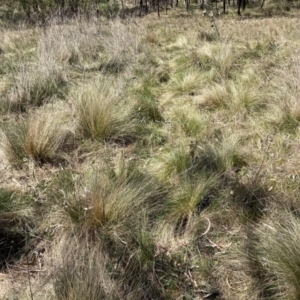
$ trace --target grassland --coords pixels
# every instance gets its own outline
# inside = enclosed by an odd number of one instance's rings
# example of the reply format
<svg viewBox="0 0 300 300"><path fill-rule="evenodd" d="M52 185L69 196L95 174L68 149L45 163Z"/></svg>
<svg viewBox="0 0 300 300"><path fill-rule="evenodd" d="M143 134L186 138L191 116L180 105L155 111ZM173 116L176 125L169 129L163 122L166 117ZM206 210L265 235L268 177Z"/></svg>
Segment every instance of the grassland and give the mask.
<svg viewBox="0 0 300 300"><path fill-rule="evenodd" d="M299 193L300 141L300 58L299 13L295 10L269 18L270 11L248 11L247 16L238 17L232 12L212 18L199 12L186 13L180 7L159 18L154 14L140 18L51 21L45 29L29 25L5 26L0 30L0 109L1 113L0 132L0 259L3 279L0 283L0 299L57 299L61 300L112 299L223 299L229 300L300 299L300 210Z"/></svg>

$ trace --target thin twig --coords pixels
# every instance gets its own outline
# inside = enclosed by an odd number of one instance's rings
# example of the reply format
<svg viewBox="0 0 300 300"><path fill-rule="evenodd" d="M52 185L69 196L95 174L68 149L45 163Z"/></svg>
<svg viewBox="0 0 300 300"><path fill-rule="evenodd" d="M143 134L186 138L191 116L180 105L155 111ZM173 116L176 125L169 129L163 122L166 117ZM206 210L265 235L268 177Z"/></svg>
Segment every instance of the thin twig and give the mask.
<svg viewBox="0 0 300 300"><path fill-rule="evenodd" d="M202 237L206 235L210 230L211 226L211 223L209 219L210 218L206 218L208 222L208 227L204 233L199 236Z"/></svg>
<svg viewBox="0 0 300 300"><path fill-rule="evenodd" d="M261 171L267 157L268 152L270 148L271 143L269 143L263 157L260 165L258 169L255 174L254 178L255 182L258 176ZM269 136L268 134L266 139L268 142Z"/></svg>
<svg viewBox="0 0 300 300"><path fill-rule="evenodd" d="M31 283L30 274L29 266L28 255L26 255L27 265L27 270L28 280L30 291L30 296L31 300L34 300L33 295Z"/></svg>
<svg viewBox="0 0 300 300"><path fill-rule="evenodd" d="M24 274L26 273L27 275L28 271L27 268L17 267L13 267L12 269L17 272L20 273L24 273ZM46 269L41 270L35 269L29 269L29 272L32 273L40 273L45 272L48 270Z"/></svg>
<svg viewBox="0 0 300 300"><path fill-rule="evenodd" d="M212 28L213 26L215 30L218 37L219 38L220 38L220 34L216 23L215 21L214 14L212 11L209 15L211 19L212 24L213 22Z"/></svg>

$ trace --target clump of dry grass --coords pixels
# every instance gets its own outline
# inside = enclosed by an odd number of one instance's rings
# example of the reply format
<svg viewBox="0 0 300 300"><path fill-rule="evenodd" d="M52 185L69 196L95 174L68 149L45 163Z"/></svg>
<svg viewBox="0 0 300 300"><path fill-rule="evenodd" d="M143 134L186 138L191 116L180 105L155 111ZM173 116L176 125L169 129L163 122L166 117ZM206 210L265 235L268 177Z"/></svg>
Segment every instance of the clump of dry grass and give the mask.
<svg viewBox="0 0 300 300"><path fill-rule="evenodd" d="M300 63L298 58L295 57L290 59L290 66L279 71L273 82L274 87L273 94L273 101L268 104L270 109L266 117L266 121L277 129L285 131L291 133L297 133L299 128L300 120L300 107L298 99L300 88L300 82L299 78L300 72Z"/></svg>
<svg viewBox="0 0 300 300"><path fill-rule="evenodd" d="M82 64L86 62L89 63L99 58L99 53L101 49L100 39L103 34L102 30L93 22L85 23L85 21L80 22L74 21L66 26L58 25L53 22L41 36L38 42L38 52L40 57L50 57L58 63L65 64Z"/></svg>
<svg viewBox="0 0 300 300"><path fill-rule="evenodd" d="M37 107L49 102L54 95L62 95L62 87L66 85L67 79L63 70L54 60L43 60L45 61L40 61L32 66L21 64L19 68L19 72L15 75L15 81L13 86L8 93L6 104L9 111L19 111L23 112L28 110L31 107Z"/></svg>
<svg viewBox="0 0 300 300"><path fill-rule="evenodd" d="M187 173L192 166L192 158L189 152L189 148L185 143L181 143L181 144L164 148L157 154L159 155L154 156L149 165L149 170L162 182L171 182L180 176Z"/></svg>
<svg viewBox="0 0 300 300"><path fill-rule="evenodd" d="M178 125L182 130L185 134L187 136L192 138L193 139L198 139L198 140L205 136L208 130L209 124L209 119L206 115L202 114L200 110L197 110L195 106L189 105L185 105L183 106L175 109L174 114L174 116L172 116L172 121L174 118L174 123Z"/></svg>
<svg viewBox="0 0 300 300"><path fill-rule="evenodd" d="M159 105L159 98L158 93L161 83L167 78L168 74L162 71L158 72L153 70L149 65L150 70L145 75L142 70L137 70L137 72L142 78L140 79L141 83L137 85L137 86L130 90L135 97L135 103L134 108L140 124L148 124L154 122L158 124L164 120L162 112Z"/></svg>
<svg viewBox="0 0 300 300"><path fill-rule="evenodd" d="M203 89L199 101L200 104L210 108L216 109L221 108L225 108L229 109L233 113L254 113L259 111L266 107L267 103L265 93L261 85L261 80L251 71L246 72L235 81L224 81L224 82L211 85Z"/></svg>
<svg viewBox="0 0 300 300"><path fill-rule="evenodd" d="M102 58L101 70L117 73L123 70L127 67L132 67L137 60L138 54L141 50L142 46L140 42L140 33L145 31L141 25L136 28L134 23L129 24L125 24L119 19L109 22L108 29L106 34L101 35L100 40L100 44L104 51Z"/></svg>
<svg viewBox="0 0 300 300"><path fill-rule="evenodd" d="M82 86L76 94L74 94L76 111L78 115L78 127L85 138L101 141L109 139L127 142L135 139L137 134L135 120L132 114L132 108L122 96L122 83L113 84L105 78L99 78L96 82L92 82L87 85Z"/></svg>
<svg viewBox="0 0 300 300"><path fill-rule="evenodd" d="M210 198L213 197L214 191L218 184L218 177L216 176L207 177L205 173L201 174L198 174L198 176L191 179L181 179L182 184L181 184L179 189L174 188L172 193L170 193L170 198L166 205L166 213L164 216L164 221L168 223L173 224L175 234L181 231L184 232L187 227L190 227L190 223L192 223L194 218L198 218L200 213L202 212L202 204L205 209L205 205L209 206ZM208 202L204 204L205 200Z"/></svg>
<svg viewBox="0 0 300 300"><path fill-rule="evenodd" d="M244 155L239 147L241 144L241 140L237 135L223 137L223 140L217 141L213 143L207 143L200 141L182 141L177 145L167 147L151 160L150 164L149 164L151 172L154 172L158 179L163 182L176 182L182 178L197 178L199 174L204 173L212 175L221 175L233 168L241 168L245 163L245 159Z"/></svg>
<svg viewBox="0 0 300 300"><path fill-rule="evenodd" d="M232 77L232 71L234 68L234 64L236 57L236 52L232 43L228 41L224 41L226 42L214 44L210 43L206 43L198 50L197 55L197 60L194 56L193 60L198 63L199 67L205 71L212 69L214 69L214 76L218 81L227 79Z"/></svg>
<svg viewBox="0 0 300 300"><path fill-rule="evenodd" d="M188 95L194 95L198 93L201 87L202 78L202 74L196 69L193 70L183 71L173 75L170 79L170 85L169 90L172 92L173 96Z"/></svg>
<svg viewBox="0 0 300 300"><path fill-rule="evenodd" d="M139 172L131 162L128 166L125 161L120 161L121 166L116 166L118 170L111 169L110 165L104 165L101 170L95 170L82 176L77 176L69 172L61 172L54 183L57 192L50 197L59 205L48 219L56 224L64 224L56 233L55 240L60 241L63 248L53 250L64 256L68 253L74 253L68 256L70 261L64 259L64 263L61 268L54 268L52 275L54 279L54 288L59 299L69 299L67 295L72 295L77 299L75 293L81 295L83 290L93 296L93 289L97 290L99 295L114 299L118 295L130 298L141 298L155 295L159 297L165 294L159 286L167 284L165 277L175 282L182 279L177 276L181 273L170 263L171 259L164 253L156 250L153 234L150 227L154 224L161 205L160 201L165 192L150 177ZM91 260L93 249L97 252L101 267L105 266L99 274L100 278L96 282L92 280L93 270L97 271L98 260ZM82 249L77 253L76 243L84 243L86 252ZM43 228L52 224L42 224ZM156 275L153 282L153 271ZM69 249L68 245L73 245Z"/></svg>
<svg viewBox="0 0 300 300"><path fill-rule="evenodd" d="M21 120L14 124L12 123L7 123L2 126L3 135L2 142L2 146L7 157L11 164L15 165L19 165L31 158L38 163L53 162L58 159L65 149L64 148L71 135L71 126L64 123L69 121L64 112L57 112L53 113L47 109L42 109L30 115L27 120Z"/></svg>
<svg viewBox="0 0 300 300"><path fill-rule="evenodd" d="M84 232L99 229L117 232L127 234L127 225L133 228L136 221L135 217L145 209L147 208L151 210L149 199L160 195L162 189L152 179L139 172L134 164L127 165L122 158L117 164L115 168L109 165L102 163L102 167L98 170L92 170L88 173L78 178L73 177L71 173L62 173L54 183L58 186L57 190L60 190L55 197L55 201L60 201L64 207L64 214L68 217L70 222Z"/></svg>
<svg viewBox="0 0 300 300"><path fill-rule="evenodd" d="M225 134L220 136L217 140L212 143L210 142L201 144L201 143L198 144L194 154L193 155L194 159L194 163L197 167L199 169L214 173L222 174L227 171L229 171L233 168L241 168L245 163L246 158L245 158L241 148L242 142L242 138L237 135L227 135Z"/></svg>
<svg viewBox="0 0 300 300"><path fill-rule="evenodd" d="M23 115L6 115L2 125L2 145L12 164L21 165L23 161L32 160L39 163L39 172L47 174L47 183L35 173L34 197L41 200L35 212L42 217L34 220L35 230L29 245L34 249L38 240L47 239L51 247L45 256L49 273L43 294L33 281L34 298L81 299L182 299L269 299L274 298L291 299L299 297L297 282L297 184L298 110L299 78L298 60L290 57L298 47L297 20L272 20L233 19L227 15L218 17L220 40L208 35L209 20L190 17L173 19L173 14L166 18L146 17L139 20L80 21L68 20L66 24L52 24L33 42L25 64L16 72L14 85L10 91L8 103ZM75 132L82 145L69 160L73 169L41 164L45 162L55 163L69 147L70 120L58 112L62 101L53 102L51 109L32 109L65 94L66 77L73 90L68 100L75 122ZM3 54L15 64L15 46L3 45ZM0 188L0 204L11 209L10 199ZM293 204L293 212L282 212L278 204ZM4 66L6 81L10 80L9 69ZM0 171L13 175L0 164ZM287 51L288 39L294 40ZM274 26L277 31L267 37ZM13 176L18 176L19 170L14 170ZM14 117L18 120L15 124L10 120ZM35 74L28 73L36 67Z"/></svg>
<svg viewBox="0 0 300 300"><path fill-rule="evenodd" d="M62 300L81 299L87 298L92 300L103 299L118 299L122 298L121 288L121 284L111 276L112 268L110 261L109 255L104 252L101 248L99 240L92 241L86 238L79 242L85 245L79 249L73 237L69 237L61 243L57 245L60 252L56 253L57 264L52 267L52 274L50 274L50 278L53 282L53 289L56 299Z"/></svg>
<svg viewBox="0 0 300 300"><path fill-rule="evenodd" d="M280 214L273 215L262 222L258 228L253 230L257 237L254 250L255 255L254 259L258 261L261 267L264 271L266 275L266 288L273 290L273 295L280 299L298 299L300 295L299 284L299 246L299 230L300 226L299 217L296 212L294 213L290 211L280 211Z"/></svg>

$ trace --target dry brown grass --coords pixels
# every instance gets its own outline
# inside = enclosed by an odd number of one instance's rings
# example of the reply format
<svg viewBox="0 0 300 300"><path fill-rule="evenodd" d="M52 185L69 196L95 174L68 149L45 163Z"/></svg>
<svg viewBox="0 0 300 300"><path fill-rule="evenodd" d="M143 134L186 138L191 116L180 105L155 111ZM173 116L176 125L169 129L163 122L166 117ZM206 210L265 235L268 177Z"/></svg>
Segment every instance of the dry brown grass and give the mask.
<svg viewBox="0 0 300 300"><path fill-rule="evenodd" d="M11 123L5 124L2 129L4 134L2 141L2 146L7 158L12 165L19 165L31 159L39 163L52 162L58 161L63 158L62 155L63 151L67 151L65 147L67 142L72 135L72 128L69 117L64 111L60 111L52 113L49 109L43 109L34 112L27 120L21 120L15 124Z"/></svg>
<svg viewBox="0 0 300 300"><path fill-rule="evenodd" d="M89 21L67 20L65 24L52 23L44 31L32 30L28 41L23 40L19 32L6 33L3 49L5 57L10 57L11 70L5 66L0 53L0 68L5 74L5 84L1 94L3 102L10 104L9 114L3 115L1 140L5 155L12 165L0 165L5 177L0 187L18 181L18 188L32 201L35 217L27 229L31 237L27 246L33 248L46 243L45 261L47 272L32 281L34 298L55 299L179 299L183 297L197 299L297 299L299 295L297 262L299 135L299 52L298 18L272 18L264 19L238 18L230 14L214 17L220 33L218 38L208 16L188 15L176 9L159 19L153 14L140 19ZM70 139L77 148L70 152ZM24 287L23 299L30 291ZM18 44L27 49L17 51ZM17 207L13 201L12 210Z"/></svg>
<svg viewBox="0 0 300 300"><path fill-rule="evenodd" d="M95 82L91 82L87 85L83 85L78 91L74 92L74 98L76 113L78 117L78 131L82 133L83 137L94 140L103 141L109 139L122 142L126 142L136 140L136 123L134 117L132 104L128 103L122 94L123 84L122 82L116 82L114 83L106 77L100 77L95 80Z"/></svg>

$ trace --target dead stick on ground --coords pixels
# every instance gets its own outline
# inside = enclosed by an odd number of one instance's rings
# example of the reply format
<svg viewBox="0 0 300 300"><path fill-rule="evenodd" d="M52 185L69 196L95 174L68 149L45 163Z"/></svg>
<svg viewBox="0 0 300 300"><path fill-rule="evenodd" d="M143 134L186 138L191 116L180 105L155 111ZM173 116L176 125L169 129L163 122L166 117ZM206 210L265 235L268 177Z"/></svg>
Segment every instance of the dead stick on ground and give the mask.
<svg viewBox="0 0 300 300"><path fill-rule="evenodd" d="M29 267L28 256L26 256L27 264L27 271L29 286L30 290L30 294L31 300L34 300L33 295L31 284L30 273Z"/></svg>

